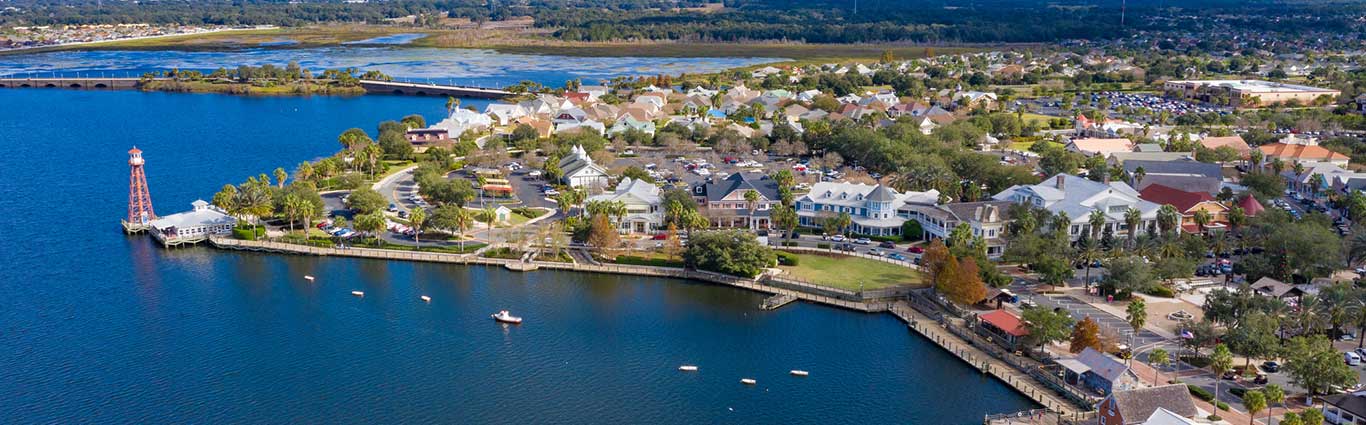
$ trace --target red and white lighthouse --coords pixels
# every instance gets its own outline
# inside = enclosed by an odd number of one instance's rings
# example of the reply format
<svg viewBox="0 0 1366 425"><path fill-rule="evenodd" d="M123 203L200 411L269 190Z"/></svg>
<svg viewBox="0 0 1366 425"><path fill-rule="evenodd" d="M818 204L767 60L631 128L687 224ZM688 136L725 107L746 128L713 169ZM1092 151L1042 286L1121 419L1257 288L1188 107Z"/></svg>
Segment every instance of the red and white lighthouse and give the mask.
<svg viewBox="0 0 1366 425"><path fill-rule="evenodd" d="M129 157L128 162L130 166L130 180L128 204L128 214L124 224L125 229L129 231L137 231L144 230L152 220L156 219L149 192L143 167L145 161L142 156L142 151L134 147L128 151Z"/></svg>

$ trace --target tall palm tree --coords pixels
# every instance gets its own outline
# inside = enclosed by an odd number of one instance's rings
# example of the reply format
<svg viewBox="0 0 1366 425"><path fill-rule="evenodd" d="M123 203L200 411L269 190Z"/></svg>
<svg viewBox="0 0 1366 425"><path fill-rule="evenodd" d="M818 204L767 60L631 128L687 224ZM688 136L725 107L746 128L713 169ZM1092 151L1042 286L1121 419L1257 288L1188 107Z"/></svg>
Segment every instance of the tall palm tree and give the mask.
<svg viewBox="0 0 1366 425"><path fill-rule="evenodd" d="M1316 173L1311 176L1309 182L1311 192L1316 199L1319 195L1320 191L1323 189L1326 184L1326 178L1321 174Z"/></svg>
<svg viewBox="0 0 1366 425"><path fill-rule="evenodd" d="M1351 236L1346 242L1346 254L1348 265L1356 265L1366 261L1366 231L1361 231L1353 231Z"/></svg>
<svg viewBox="0 0 1366 425"><path fill-rule="evenodd" d="M1134 179L1135 187L1138 187L1141 183L1141 182L1146 176L1146 169L1141 166L1137 166L1132 176Z"/></svg>
<svg viewBox="0 0 1366 425"><path fill-rule="evenodd" d="M377 165L383 154L383 150L376 144L370 144L364 148L369 166L370 179L373 179L377 169Z"/></svg>
<svg viewBox="0 0 1366 425"><path fill-rule="evenodd" d="M1128 237L1130 249L1134 248L1137 237L1139 233L1139 226L1142 219L1141 212L1137 209L1132 207L1126 210L1124 218L1128 231Z"/></svg>
<svg viewBox="0 0 1366 425"><path fill-rule="evenodd" d="M460 100L452 96L448 96L446 103L446 108L448 111L448 116L453 114L454 110L460 106Z"/></svg>
<svg viewBox="0 0 1366 425"><path fill-rule="evenodd" d="M1212 218L1210 213L1204 210L1199 210L1194 213L1193 218L1197 226L1198 230L1201 234L1204 234L1206 227L1210 222Z"/></svg>
<svg viewBox="0 0 1366 425"><path fill-rule="evenodd" d="M426 215L425 210L421 208L418 208L411 211L408 220L414 232L413 238L415 242L420 244L420 234L426 222Z"/></svg>
<svg viewBox="0 0 1366 425"><path fill-rule="evenodd" d="M459 233L460 241L460 247L461 251L464 251L465 243L465 235L469 228L472 227L474 220L473 214L467 209L458 207L456 213L451 217L454 225Z"/></svg>
<svg viewBox="0 0 1366 425"><path fill-rule="evenodd" d="M1090 231L1092 239L1099 239L1107 218L1105 212L1098 208L1091 211L1088 218L1089 231Z"/></svg>
<svg viewBox="0 0 1366 425"><path fill-rule="evenodd" d="M749 214L748 223L750 227L756 227L754 219L754 213L758 206L760 196L758 192L752 189L745 191L743 196L746 203L746 206Z"/></svg>
<svg viewBox="0 0 1366 425"><path fill-rule="evenodd" d="M1180 214L1172 205L1164 205L1158 209L1157 218L1158 224L1162 234L1167 235L1174 234L1180 224Z"/></svg>

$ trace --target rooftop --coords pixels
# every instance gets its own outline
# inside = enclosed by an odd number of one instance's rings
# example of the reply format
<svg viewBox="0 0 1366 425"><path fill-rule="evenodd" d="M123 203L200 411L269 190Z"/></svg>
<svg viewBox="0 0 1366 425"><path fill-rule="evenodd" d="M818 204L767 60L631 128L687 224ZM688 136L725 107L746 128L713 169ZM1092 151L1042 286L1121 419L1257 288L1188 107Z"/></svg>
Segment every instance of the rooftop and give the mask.
<svg viewBox="0 0 1366 425"><path fill-rule="evenodd" d="M1224 87L1245 92L1278 93L1305 92L1329 92L1334 90L1301 85L1279 83L1260 80L1175 80L1168 83L1185 84L1206 85Z"/></svg>

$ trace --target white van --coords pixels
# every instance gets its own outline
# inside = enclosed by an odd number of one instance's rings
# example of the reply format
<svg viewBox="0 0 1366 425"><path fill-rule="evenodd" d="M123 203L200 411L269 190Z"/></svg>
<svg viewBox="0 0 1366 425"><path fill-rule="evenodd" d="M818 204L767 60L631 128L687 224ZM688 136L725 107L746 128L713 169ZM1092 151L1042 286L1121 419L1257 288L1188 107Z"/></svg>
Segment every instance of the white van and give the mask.
<svg viewBox="0 0 1366 425"><path fill-rule="evenodd" d="M1362 364L1362 357L1354 352L1345 352L1344 356L1346 364L1353 366L1357 366Z"/></svg>

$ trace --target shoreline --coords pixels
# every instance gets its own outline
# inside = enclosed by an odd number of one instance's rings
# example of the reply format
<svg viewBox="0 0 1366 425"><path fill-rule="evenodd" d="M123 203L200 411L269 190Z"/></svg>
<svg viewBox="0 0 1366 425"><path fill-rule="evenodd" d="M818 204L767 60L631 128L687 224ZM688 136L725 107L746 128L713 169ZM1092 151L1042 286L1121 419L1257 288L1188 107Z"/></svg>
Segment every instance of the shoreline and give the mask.
<svg viewBox="0 0 1366 425"><path fill-rule="evenodd" d="M148 41L162 39L170 39L183 37L188 38L209 36L232 32L267 30L278 29L278 26L268 28L228 28L211 30L199 32L132 37L104 40L76 42L39 46L25 47L0 50L0 56L9 55L16 55L54 51L71 50L78 50L82 47L97 47L91 50L102 50L100 45Z"/></svg>
<svg viewBox="0 0 1366 425"><path fill-rule="evenodd" d="M527 261L482 257L476 253L466 254L402 251L371 248L327 248L268 241L247 241L218 236L208 238L209 245L216 249L292 255L332 256L393 261L411 261L484 266L500 266L512 271L527 272L543 269L585 273L596 273L684 279L728 286L775 296L789 296L798 300L865 313L889 313L906 324L908 328L947 351L971 367L993 377L1049 411L1062 416L1083 415L1084 411L1031 376L990 355L972 343L955 335L904 300L893 298L856 301L760 283L761 277L748 279L706 271L654 266L613 264L609 265L592 265L531 260Z"/></svg>

